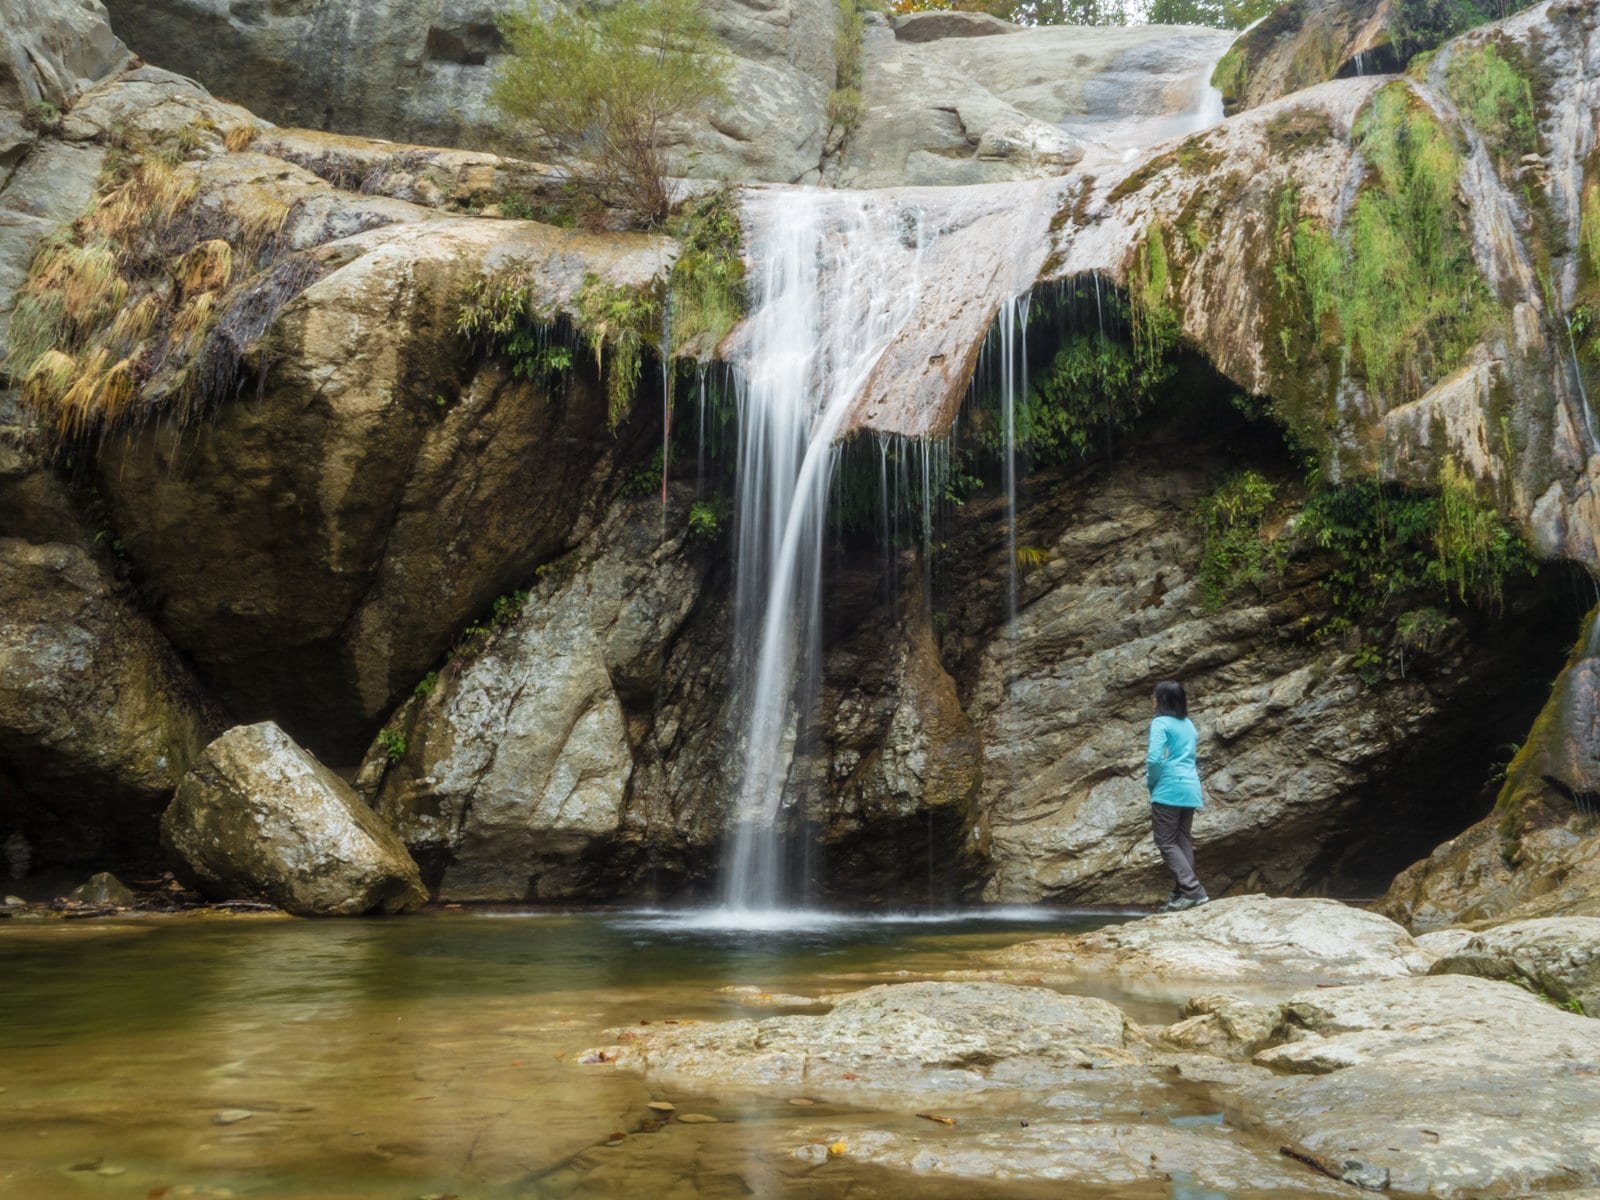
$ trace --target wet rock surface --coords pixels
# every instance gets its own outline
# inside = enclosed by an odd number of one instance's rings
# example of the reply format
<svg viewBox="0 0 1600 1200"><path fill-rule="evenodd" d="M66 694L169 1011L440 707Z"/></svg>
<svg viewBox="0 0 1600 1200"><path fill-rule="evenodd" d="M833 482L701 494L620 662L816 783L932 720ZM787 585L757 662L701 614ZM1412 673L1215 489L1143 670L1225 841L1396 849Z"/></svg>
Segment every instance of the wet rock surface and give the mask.
<svg viewBox="0 0 1600 1200"><path fill-rule="evenodd" d="M18 860L25 866L89 867L112 858L150 863L155 857L155 819L218 725L219 717L185 667L99 561L77 546L0 538L0 839L21 838Z"/></svg>
<svg viewBox="0 0 1600 1200"><path fill-rule="evenodd" d="M1506 923L1471 936L1464 944L1451 950L1431 968L1431 975L1460 974L1513 982L1560 1005L1591 1016L1600 1015L1600 917L1554 917Z"/></svg>
<svg viewBox="0 0 1600 1200"><path fill-rule="evenodd" d="M487 645L469 647L440 674L438 686L407 713L402 723L405 751L383 777L375 807L438 874L437 893L445 900L550 899L591 895L605 886L598 877L619 872L616 857L628 814L634 760L629 711L653 703L666 653L699 599L709 556L690 540L681 507L664 517L657 499L619 503L593 538L550 573L557 581L538 586L504 628L489 635ZM673 538L660 540L662 518L676 526ZM381 771L386 750L374 748Z"/></svg>
<svg viewBox="0 0 1600 1200"><path fill-rule="evenodd" d="M231 729L207 746L197 766L183 780L161 822L163 844L182 859L207 890L224 898L264 899L300 916L356 915L376 911L395 913L414 909L427 899L416 866L399 840L352 790L270 722Z"/></svg>
<svg viewBox="0 0 1600 1200"><path fill-rule="evenodd" d="M1075 936L1021 943L990 956L998 967L1052 974L1087 976L1106 974L1192 980L1280 982L1308 979L1336 982L1413 976L1427 970L1432 960L1402 928L1385 918L1332 900L1240 896L1215 901L1181 913L1161 914Z"/></svg>

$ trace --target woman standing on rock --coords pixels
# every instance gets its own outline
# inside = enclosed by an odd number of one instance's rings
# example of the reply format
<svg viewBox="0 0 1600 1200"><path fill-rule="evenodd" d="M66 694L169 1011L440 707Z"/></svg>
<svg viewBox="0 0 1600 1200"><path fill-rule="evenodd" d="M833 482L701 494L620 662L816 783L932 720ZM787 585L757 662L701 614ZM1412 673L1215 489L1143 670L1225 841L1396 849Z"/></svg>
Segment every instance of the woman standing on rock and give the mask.
<svg viewBox="0 0 1600 1200"><path fill-rule="evenodd" d="M1209 898L1196 876L1191 829L1195 811L1202 806L1202 794L1196 759L1197 733L1188 717L1185 690L1179 681L1162 681L1154 688L1153 701L1156 714L1150 724L1146 765L1146 783L1150 792L1154 842L1176 884L1162 912L1182 911L1207 902Z"/></svg>

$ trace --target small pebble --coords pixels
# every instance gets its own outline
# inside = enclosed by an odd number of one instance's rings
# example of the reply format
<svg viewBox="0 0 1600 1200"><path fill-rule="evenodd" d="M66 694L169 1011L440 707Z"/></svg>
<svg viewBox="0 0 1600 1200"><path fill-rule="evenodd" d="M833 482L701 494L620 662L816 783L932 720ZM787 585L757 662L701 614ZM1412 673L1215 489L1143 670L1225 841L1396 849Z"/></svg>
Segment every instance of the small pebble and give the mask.
<svg viewBox="0 0 1600 1200"><path fill-rule="evenodd" d="M670 1102L664 1101L652 1101L647 1103L646 1107L659 1112L672 1112L676 1110L676 1105Z"/></svg>
<svg viewBox="0 0 1600 1200"><path fill-rule="evenodd" d="M236 1108L220 1110L213 1115L212 1122L217 1125L222 1126L231 1125L245 1120L254 1115L251 1110Z"/></svg>
<svg viewBox="0 0 1600 1200"><path fill-rule="evenodd" d="M796 1148L793 1152L793 1157L801 1161L816 1164L820 1164L827 1161L829 1154L827 1146L820 1144L808 1144Z"/></svg>
<svg viewBox="0 0 1600 1200"><path fill-rule="evenodd" d="M695 1113L681 1114L677 1119L680 1123L691 1124L703 1124L718 1123L718 1118L707 1114Z"/></svg>

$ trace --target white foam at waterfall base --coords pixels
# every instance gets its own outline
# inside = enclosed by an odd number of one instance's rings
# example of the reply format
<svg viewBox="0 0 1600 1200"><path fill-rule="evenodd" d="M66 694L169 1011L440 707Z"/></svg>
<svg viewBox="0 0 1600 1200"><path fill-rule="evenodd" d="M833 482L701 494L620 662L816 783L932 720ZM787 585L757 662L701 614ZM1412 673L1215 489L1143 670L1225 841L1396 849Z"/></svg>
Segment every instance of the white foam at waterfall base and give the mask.
<svg viewBox="0 0 1600 1200"><path fill-rule="evenodd" d="M741 760L726 870L725 902L733 911L772 911L793 897L785 878L780 815L803 718L816 694L820 659L822 558L829 484L845 419L880 357L917 306L924 241L921 214L881 194L769 188L747 194L742 213L753 270L754 307L733 354L740 428L737 468L735 646Z"/></svg>

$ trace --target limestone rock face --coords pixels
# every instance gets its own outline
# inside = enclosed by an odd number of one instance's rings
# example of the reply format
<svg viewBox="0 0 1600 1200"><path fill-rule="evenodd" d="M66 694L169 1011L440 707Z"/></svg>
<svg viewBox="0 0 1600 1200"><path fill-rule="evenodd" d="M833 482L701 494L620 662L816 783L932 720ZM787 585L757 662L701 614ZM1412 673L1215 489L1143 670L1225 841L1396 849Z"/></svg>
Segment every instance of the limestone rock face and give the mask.
<svg viewBox="0 0 1600 1200"><path fill-rule="evenodd" d="M1217 71L1216 84L1222 89L1229 112L1255 107L1342 75L1380 74L1399 70L1403 64L1400 48L1392 43L1392 0L1304 0L1278 9L1241 35Z"/></svg>
<svg viewBox="0 0 1600 1200"><path fill-rule="evenodd" d="M1283 1021L1272 1045L1254 1052L1253 1061L1277 1074L1233 1089L1228 1101L1250 1125L1277 1139L1293 1140L1336 1162L1357 1161L1389 1176L1395 1193L1441 1196L1515 1196L1600 1183L1600 1115L1593 1104L1595 1063L1600 1054L1600 1023L1558 1009L1510 984L1450 975L1306 991L1282 1006Z"/></svg>
<svg viewBox="0 0 1600 1200"><path fill-rule="evenodd" d="M495 60L504 50L495 19L521 0L371 0L333 6L231 3L222 0L111 0L111 17L118 32L149 61L190 76L280 124L449 146L531 152L529 132L507 127L487 101ZM706 7L713 27L729 49L732 67L728 98L675 132L681 170L702 177L791 182L817 171L826 133L825 100L834 83L833 41L836 6L829 0L717 0Z"/></svg>
<svg viewBox="0 0 1600 1200"><path fill-rule="evenodd" d="M930 13L867 26L863 44L863 117L828 166L829 179L844 187L967 184L1062 175L1104 144L1127 150L1135 118L1143 119L1140 135L1151 140L1197 128L1206 103L1209 66L1223 53L1234 35L1220 31L1151 26L1126 29L1066 27L1019 28L978 14Z"/></svg>
<svg viewBox="0 0 1600 1200"><path fill-rule="evenodd" d="M1092 1072L1136 1063L1136 1040L1119 1010L1105 1001L1033 988L983 983L917 983L881 986L828 998L835 1006L827 1014L628 1030L619 1046L605 1050L603 1060L681 1086L755 1091L780 1096L804 1095L843 1103L885 1093L954 1099L1000 1089L1019 1089L1093 1078Z"/></svg>
<svg viewBox="0 0 1600 1200"><path fill-rule="evenodd" d="M553 572L561 582L542 585L523 602L520 613L480 649L470 649L441 673L438 687L405 715L406 752L383 779L375 806L423 860L435 865L440 898L452 900L553 899L589 894L605 865L603 852L623 835L634 763L628 709L651 704L666 650L697 602L708 556L689 544L682 524L669 542L659 539L660 501L621 503L590 542Z"/></svg>
<svg viewBox="0 0 1600 1200"><path fill-rule="evenodd" d="M233 728L207 746L195 768L183 780L161 822L162 843L184 860L206 890L221 898L263 898L301 916L357 915L375 911L394 913L413 910L427 899L416 866L399 840L344 782L314 759L271 722Z"/></svg>
<svg viewBox="0 0 1600 1200"><path fill-rule="evenodd" d="M220 146L191 165L201 189L197 205L215 212L281 212L280 238L290 252L240 295L240 372L256 383L192 429L155 423L118 430L98 451L100 487L165 632L242 719L273 716L331 762L358 762L381 718L433 663L460 629L544 562L569 548L598 514L617 449L591 355L575 354L572 369L546 380L518 379L503 360L486 358L455 331L470 283L515 266L555 315L572 313L589 276L619 285L644 283L660 269L665 242L641 236L602 237L526 222L454 217L392 198L346 192L284 159L257 152L222 154ZM96 97L94 111L109 119L113 99ZM251 296L265 296L266 316L252 315Z"/></svg>
<svg viewBox="0 0 1600 1200"><path fill-rule="evenodd" d="M1159 979L1274 982L1313 978L1332 983L1409 976L1426 971L1431 960L1401 927L1383 917L1330 900L1243 896L1219 900L1181 913L1157 915L1079 935L1022 943L990 956L1001 967L1081 976L1102 973Z"/></svg>
<svg viewBox="0 0 1600 1200"><path fill-rule="evenodd" d="M1507 923L1484 931L1434 964L1431 974L1461 974L1509 981L1543 994L1558 1004L1573 1005L1588 1015L1600 1015L1600 919L1592 917L1555 917Z"/></svg>
<svg viewBox="0 0 1600 1200"><path fill-rule="evenodd" d="M16 831L33 846L35 866L92 866L111 853L152 860L156 816L213 731L216 718L178 658L88 553L74 546L0 538L0 785L9 776L14 787L0 786L0 840Z"/></svg>

